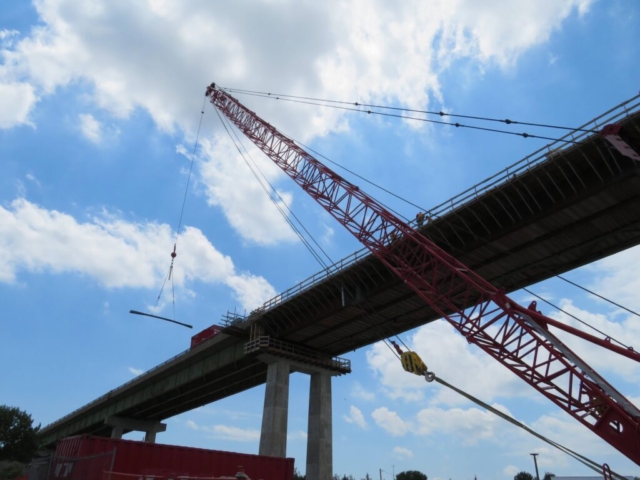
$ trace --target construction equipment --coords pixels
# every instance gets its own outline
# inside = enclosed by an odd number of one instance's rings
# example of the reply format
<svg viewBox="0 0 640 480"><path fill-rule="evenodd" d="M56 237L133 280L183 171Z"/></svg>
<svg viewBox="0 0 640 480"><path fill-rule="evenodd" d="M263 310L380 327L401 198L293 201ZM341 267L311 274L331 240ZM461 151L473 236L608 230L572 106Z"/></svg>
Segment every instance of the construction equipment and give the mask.
<svg viewBox="0 0 640 480"><path fill-rule="evenodd" d="M444 318L468 340L493 357L518 376L630 459L640 465L640 410L548 330L550 325L639 362L640 354L566 325L543 315L532 305L528 308L520 305L399 218L357 187L327 167L214 83L206 89L206 95L213 105L289 176L349 231L438 314Z"/></svg>

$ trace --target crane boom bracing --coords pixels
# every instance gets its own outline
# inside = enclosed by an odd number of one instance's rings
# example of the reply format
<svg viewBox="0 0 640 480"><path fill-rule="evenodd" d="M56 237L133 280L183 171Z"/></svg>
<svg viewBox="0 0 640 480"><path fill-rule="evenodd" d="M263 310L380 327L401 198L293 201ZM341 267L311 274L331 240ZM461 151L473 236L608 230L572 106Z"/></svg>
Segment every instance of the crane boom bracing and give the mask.
<svg viewBox="0 0 640 480"><path fill-rule="evenodd" d="M362 243L388 268L471 343L479 347L634 462L640 465L640 411L634 405L549 331L548 326L559 323L530 308L525 308L508 297L504 291L495 287L390 212L374 199L327 167L223 90L211 83L206 92L212 104L234 124L260 149ZM640 362L640 353L618 347L577 330L580 336ZM563 330L572 331L571 327L561 324Z"/></svg>

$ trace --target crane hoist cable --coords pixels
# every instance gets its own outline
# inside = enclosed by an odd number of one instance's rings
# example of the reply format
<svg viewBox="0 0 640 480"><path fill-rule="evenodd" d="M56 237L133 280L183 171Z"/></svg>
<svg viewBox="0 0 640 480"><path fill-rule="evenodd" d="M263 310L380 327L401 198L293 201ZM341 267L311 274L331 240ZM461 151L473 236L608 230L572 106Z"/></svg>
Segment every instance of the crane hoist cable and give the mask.
<svg viewBox="0 0 640 480"><path fill-rule="evenodd" d="M329 260L330 264L334 262L318 243L298 218L283 200L277 191L262 172L253 160L245 147L240 141L236 142L231 133L232 129L227 125L225 119L215 110L223 126L229 137L253 175L277 209L307 249L324 270L328 266L321 257L310 244L283 210L275 197L276 195L285 207L303 228L307 234ZM240 143L245 149L254 166L252 167L237 143ZM263 182L259 177L255 170L257 170L271 189L267 188Z"/></svg>
<svg viewBox="0 0 640 480"><path fill-rule="evenodd" d="M480 116L457 114L441 111L431 111L401 107L370 104L357 102L352 102L322 99L310 97L271 93L231 88L223 88L224 90L244 94L250 94L271 97L278 97L330 103L337 104L358 106L409 112L412 113L421 113L431 115L436 115L442 117L462 118L516 125L524 125L545 128L587 132L596 132L596 130L537 123L517 121L508 119L502 119Z"/></svg>
<svg viewBox="0 0 640 480"><path fill-rule="evenodd" d="M538 433L526 425L486 403L474 396L458 388L447 382L428 369L417 353L408 349L403 352L401 348L391 340L384 340L384 343L389 347L396 357L400 359L403 369L408 372L420 376L424 376L427 382L436 382L452 390L488 411L524 430L532 435L565 453L589 468L601 474L603 470L603 466L584 456ZM612 471L611 473L617 480L627 480L623 476ZM390 342L394 348L390 347L387 342Z"/></svg>
<svg viewBox="0 0 640 480"><path fill-rule="evenodd" d="M159 302L165 287L167 281L171 280L173 314L174 320L176 316L175 305L175 291L173 269L174 271L174 262L177 256L177 249L178 239L183 220L187 196L190 184L196 152L204 114L205 112L206 98L200 110L200 115L198 127L192 151L190 166L184 193L177 227L175 235L175 239L172 252L170 254L171 260L167 275L165 277L156 300L154 308L157 308Z"/></svg>
<svg viewBox="0 0 640 480"><path fill-rule="evenodd" d="M569 140L562 138L556 138L532 134L525 132L513 132L505 130L462 124L458 122L453 123L425 118L383 112L374 110L339 106L314 102L293 99L276 96L270 96L266 94L258 94L242 92L236 92L248 95L296 103L312 105L341 110L370 114L407 120L411 120L459 128L463 128L487 132L497 133L520 137L563 142L569 144L576 144L575 140ZM227 91L236 93L235 90L223 89Z"/></svg>

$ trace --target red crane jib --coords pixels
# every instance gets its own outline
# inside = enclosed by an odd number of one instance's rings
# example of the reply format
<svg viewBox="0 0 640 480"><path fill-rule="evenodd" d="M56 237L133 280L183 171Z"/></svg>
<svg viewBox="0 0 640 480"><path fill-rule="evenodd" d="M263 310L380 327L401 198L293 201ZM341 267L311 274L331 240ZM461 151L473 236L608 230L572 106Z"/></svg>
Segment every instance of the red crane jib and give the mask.
<svg viewBox="0 0 640 480"><path fill-rule="evenodd" d="M519 304L387 210L374 199L324 165L231 96L212 84L206 93L212 104L234 124L259 148L363 244L388 268L471 343L476 345L626 456L640 466L640 411L634 405L549 331L548 324L557 327L638 361L640 356L637 352L614 346L609 342L574 329Z"/></svg>

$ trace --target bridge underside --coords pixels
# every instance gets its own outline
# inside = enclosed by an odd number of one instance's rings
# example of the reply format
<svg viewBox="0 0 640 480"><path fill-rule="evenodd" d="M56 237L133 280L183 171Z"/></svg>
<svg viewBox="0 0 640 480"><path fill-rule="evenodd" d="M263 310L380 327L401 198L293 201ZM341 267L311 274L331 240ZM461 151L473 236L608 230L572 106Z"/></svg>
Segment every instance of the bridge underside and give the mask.
<svg viewBox="0 0 640 480"><path fill-rule="evenodd" d="M531 170L512 177L502 184L426 225L421 230L423 234L495 285L513 291L598 260L640 243L640 163L619 154L600 136L592 136L588 141L554 154ZM440 318L430 308L373 256L369 256L358 263L309 290L266 312L261 320L273 336L334 355L339 355ZM640 113L623 122L636 150L640 152Z"/></svg>
<svg viewBox="0 0 640 480"><path fill-rule="evenodd" d="M600 136L595 135L561 152L553 152L547 160L506 180L502 183L428 223L420 231L495 285L512 291L600 259L640 243L640 164L619 154ZM438 319L437 315L375 258L367 255L361 260L237 325L218 336L139 377L43 429L43 443L50 445L60 438L81 433L110 434L103 421L111 415L159 421L264 383L268 366L255 357L243 354L250 324L257 320L272 337L333 355L339 355ZM636 151L640 151L640 112L621 120Z"/></svg>

